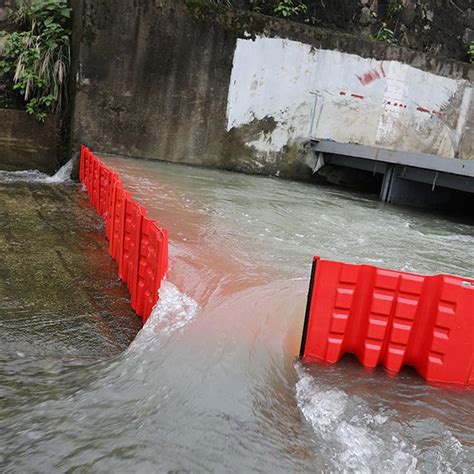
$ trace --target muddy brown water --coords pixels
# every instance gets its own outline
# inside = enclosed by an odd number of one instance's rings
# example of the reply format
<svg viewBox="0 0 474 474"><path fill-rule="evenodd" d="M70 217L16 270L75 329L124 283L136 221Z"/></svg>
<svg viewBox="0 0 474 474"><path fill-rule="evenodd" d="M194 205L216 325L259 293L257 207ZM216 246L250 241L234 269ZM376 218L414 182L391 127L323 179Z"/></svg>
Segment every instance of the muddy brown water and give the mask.
<svg viewBox="0 0 474 474"><path fill-rule="evenodd" d="M61 273L50 272L43 285L18 277L0 285L2 338L0 462L4 472L164 472L168 471L217 472L468 472L474 470L473 389L428 385L410 369L391 377L384 370L366 371L351 357L334 366L303 367L297 360L312 255L426 273L446 272L472 276L474 265L474 228L471 223L384 205L368 196L317 186L153 162L104 158L120 174L125 185L159 222L170 229L170 274L151 319L126 350L138 327L124 302L123 289L114 277L115 268L103 247L102 229L77 185L25 180L0 184L1 216L0 239L23 264L16 274L23 276L29 256L56 245L66 257L61 266L80 276L64 284ZM12 210L29 193L36 194L29 213L39 207L56 228L33 233L12 218ZM39 275L57 264L56 254L37 262ZM10 272L15 260L2 258L0 272ZM70 217L61 219L60 212L66 207ZM17 241L28 245L21 251L15 247ZM21 288L34 287L31 294ZM55 319L68 322L53 325Z"/></svg>

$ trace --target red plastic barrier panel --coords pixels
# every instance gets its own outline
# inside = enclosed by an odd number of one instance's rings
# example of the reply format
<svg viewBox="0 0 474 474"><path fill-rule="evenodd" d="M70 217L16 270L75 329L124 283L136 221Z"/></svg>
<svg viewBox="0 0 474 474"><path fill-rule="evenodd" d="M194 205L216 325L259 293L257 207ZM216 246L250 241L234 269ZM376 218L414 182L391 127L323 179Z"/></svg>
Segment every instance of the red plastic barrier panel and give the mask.
<svg viewBox="0 0 474 474"><path fill-rule="evenodd" d="M88 155L88 164L89 162L87 180L86 186L88 191L88 193L90 199L92 195L93 183L94 175L95 161L95 157L89 150Z"/></svg>
<svg viewBox="0 0 474 474"><path fill-rule="evenodd" d="M125 213L125 200L130 198L130 194L124 190L120 181L118 181L115 190L115 198L112 219L113 221L111 238L109 244L109 251L111 256L118 262L120 261L122 256L121 253L123 248L122 241L124 235Z"/></svg>
<svg viewBox="0 0 474 474"><path fill-rule="evenodd" d="M146 218L146 210L132 199L131 195L123 187L118 175L106 166L86 147L81 146L80 179L86 188L90 201L100 215L104 218L106 225L106 235L109 242L109 253L117 261L119 268L119 275L130 291L132 308L146 321L159 298L158 291L167 273L168 267L168 234L166 229L160 228L156 222Z"/></svg>
<svg viewBox="0 0 474 474"><path fill-rule="evenodd" d="M144 217L142 223L142 231L139 251L138 262L136 269L136 291L132 295L132 307L138 315L142 316L145 322L149 317L153 307L158 300L158 292L161 286L161 282L167 273L168 267L168 237L167 230L159 227L156 222Z"/></svg>
<svg viewBox="0 0 474 474"><path fill-rule="evenodd" d="M354 353L363 365L370 368L382 365L390 371L397 372L405 365L413 366L427 381L468 384L474 384L474 280L450 275L427 276L384 269L366 265L357 265L325 260L315 256L313 266L300 354L303 362L323 361L335 364L345 353Z"/></svg>
<svg viewBox="0 0 474 474"><path fill-rule="evenodd" d="M86 148L82 145L81 144L80 153L80 161L79 176L80 182L84 182L84 177L85 163L85 159L84 155Z"/></svg>
<svg viewBox="0 0 474 474"><path fill-rule="evenodd" d="M140 241L141 241L141 232L142 222L145 212L141 206L131 199L125 199L124 208L125 221L122 230L123 234L120 239L120 243L122 247L120 252L121 256L119 262L119 275L124 283L130 282L129 288L134 290L133 286L132 277L134 269L137 264Z"/></svg>
<svg viewBox="0 0 474 474"><path fill-rule="evenodd" d="M139 316L144 317L144 299L146 279L148 255L149 251L149 229L152 222L149 218L144 217L142 221L140 245L138 255L138 264L135 271L134 279L136 283L135 292L131 294L131 304L132 308Z"/></svg>
<svg viewBox="0 0 474 474"><path fill-rule="evenodd" d="M113 223L115 204L115 195L116 188L120 181L117 174L111 171L109 186L107 196L107 210L105 219L106 221L106 236L110 243L112 237L113 227Z"/></svg>
<svg viewBox="0 0 474 474"><path fill-rule="evenodd" d="M108 168L101 164L100 187L100 192L98 202L98 213L106 219L108 208L109 186L110 187L112 171Z"/></svg>
<svg viewBox="0 0 474 474"><path fill-rule="evenodd" d="M167 262L165 259L165 248L167 248L167 234L163 229L159 228L154 221L149 228L149 241L147 265L147 269L145 281L144 308L144 323L150 316L153 308L158 301L159 297L158 293L161 286L162 280L167 270Z"/></svg>

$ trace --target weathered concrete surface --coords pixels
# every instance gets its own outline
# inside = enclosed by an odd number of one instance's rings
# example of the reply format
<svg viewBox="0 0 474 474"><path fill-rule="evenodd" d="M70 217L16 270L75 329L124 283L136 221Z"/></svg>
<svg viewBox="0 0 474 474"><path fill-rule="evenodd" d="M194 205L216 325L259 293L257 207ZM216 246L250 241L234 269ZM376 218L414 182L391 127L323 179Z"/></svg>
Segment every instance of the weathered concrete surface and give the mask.
<svg viewBox="0 0 474 474"><path fill-rule="evenodd" d="M97 151L196 164L221 165L225 134L226 98L236 36L219 26L197 22L188 16L181 2L151 2L146 0L117 2L109 0L100 2L88 1L85 11L85 36L80 55L80 76L76 100L75 123L76 143L83 141ZM88 36L96 38L89 47L87 40Z"/></svg>
<svg viewBox="0 0 474 474"><path fill-rule="evenodd" d="M258 36L255 40L238 39L235 53L228 100L227 119L227 130L241 127L262 119L273 120L275 127L270 133L262 129L259 138L247 143L259 153L270 155L289 143L303 140L309 136L314 139L327 139L342 143L352 143L395 150L430 154L451 158L474 159L463 145L474 142L474 131L467 124L474 116L474 102L472 98L472 83L467 79L454 79L430 73L396 61L380 61L338 51L319 49L298 41Z"/></svg>
<svg viewBox="0 0 474 474"><path fill-rule="evenodd" d="M312 174L302 144L309 136L312 87L307 87L305 101L292 103L285 111L279 107L279 99L299 93L296 85L286 82L279 69L267 69L268 75L275 74L272 81L263 73L255 85L257 90L269 92L265 99L271 113L263 114L251 109L244 120L234 125L229 119L229 106L232 102L233 70L238 59L253 69L248 73L257 75L263 71L251 56L236 57L236 48L239 43L247 43L251 49L259 43L245 38L259 36L296 43L316 54L319 49L354 55L374 61L396 61L451 81L472 82L474 71L468 64L445 60L406 49L394 47L354 37L256 15L226 13L207 17L201 22L190 16L182 0L164 0L156 3L145 0L125 0L121 2L84 0L83 40L79 55L79 79L74 128L76 146L82 142L99 152L217 167L253 173L276 174L286 177L309 178ZM469 158L472 136L464 133L457 136L459 143L453 154ZM280 69L291 73L289 58L281 56ZM265 149L260 145L277 136L277 140ZM254 105L252 91L247 89L249 104ZM468 108L465 123L472 121L472 114ZM450 131L458 127L450 124Z"/></svg>
<svg viewBox="0 0 474 474"><path fill-rule="evenodd" d="M22 110L0 109L0 169L13 171L18 170L37 169L46 173L53 174L60 166L57 156L57 151L59 136L57 126L54 119L47 120L43 125Z"/></svg>
<svg viewBox="0 0 474 474"><path fill-rule="evenodd" d="M89 359L118 353L127 347L140 327L141 320L130 310L127 290L116 277L115 264L109 256L101 222L76 185L48 185L24 182L6 183L0 174L0 320L1 330L0 343L4 351L12 351L28 354L36 353L53 357L69 356Z"/></svg>

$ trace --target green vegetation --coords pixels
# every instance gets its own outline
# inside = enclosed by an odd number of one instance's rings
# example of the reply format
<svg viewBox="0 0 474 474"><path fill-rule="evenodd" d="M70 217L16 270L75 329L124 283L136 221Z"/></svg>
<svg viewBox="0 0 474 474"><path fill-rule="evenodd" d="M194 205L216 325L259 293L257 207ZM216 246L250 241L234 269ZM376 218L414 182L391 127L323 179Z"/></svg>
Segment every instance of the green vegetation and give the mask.
<svg viewBox="0 0 474 474"><path fill-rule="evenodd" d="M473 40L470 44L468 51L468 56L471 63L474 63L474 42Z"/></svg>
<svg viewBox="0 0 474 474"><path fill-rule="evenodd" d="M384 24L383 25L379 30L374 36L374 40L382 42L389 44L397 44L397 39L396 39L394 31L390 29Z"/></svg>
<svg viewBox="0 0 474 474"><path fill-rule="evenodd" d="M217 15L225 16L228 10L234 8L240 8L250 13L256 13L293 20L307 24L327 27L327 19L332 18L337 24L336 28L341 28L342 19L351 13L355 19L358 9L351 7L347 9L341 6L338 12L334 7L328 8L331 12L326 11L324 0L317 2L313 0L186 0L188 8L195 18L202 20L213 18ZM371 11L371 17L370 28L373 33L368 35L372 40L392 44L398 44L396 32L399 31L400 14L404 7L402 0L388 0L380 8L382 16L379 16L378 9Z"/></svg>
<svg viewBox="0 0 474 474"><path fill-rule="evenodd" d="M387 19L391 19L393 18L400 13L403 9L403 4L401 0L390 0L389 2L387 15Z"/></svg>
<svg viewBox="0 0 474 474"><path fill-rule="evenodd" d="M285 18L287 18L301 14L307 13L307 6L303 3L299 1L289 0L281 0L276 3L274 9L274 13Z"/></svg>
<svg viewBox="0 0 474 474"><path fill-rule="evenodd" d="M307 13L308 9L307 5L301 0L248 0L248 4L247 9L254 12L277 16L284 18L290 18L303 15ZM187 0L188 6L196 8L196 6L213 5L217 7L221 6L228 7L235 7L236 1L234 0Z"/></svg>
<svg viewBox="0 0 474 474"><path fill-rule="evenodd" d="M374 34L372 38L376 41L382 42L394 45L398 43L395 31L397 30L399 21L399 14L403 9L403 5L401 0L389 0L385 17L385 21L382 22L380 27L378 31ZM374 11L373 18L378 19L378 15Z"/></svg>
<svg viewBox="0 0 474 474"><path fill-rule="evenodd" d="M17 26L18 30L9 35L5 44L4 58L0 62L0 74L13 82L13 89L23 96L26 111L40 121L44 121L50 112L59 112L65 103L67 77L70 67L70 32L68 27L71 13L66 0L23 0L18 2L17 8L12 12L12 19Z"/></svg>

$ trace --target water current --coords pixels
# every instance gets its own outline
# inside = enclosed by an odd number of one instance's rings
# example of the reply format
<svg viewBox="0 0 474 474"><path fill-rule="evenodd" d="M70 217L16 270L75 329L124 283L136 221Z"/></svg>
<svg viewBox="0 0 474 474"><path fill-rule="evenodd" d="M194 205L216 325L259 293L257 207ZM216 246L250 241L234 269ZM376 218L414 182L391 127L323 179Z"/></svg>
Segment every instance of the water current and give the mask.
<svg viewBox="0 0 474 474"><path fill-rule="evenodd" d="M350 357L333 366L319 365L305 367L297 361L312 255L424 273L443 272L474 276L474 229L472 222L380 204L370 196L332 188L161 163L104 157L105 162L119 172L125 187L147 208L148 214L170 229L170 273L151 318L126 350L62 366L46 365L36 351L10 352L0 374L5 403L1 408L0 457L3 472L256 472L473 472L474 464L473 389L429 385L408 368L395 377L380 369L368 372ZM30 180L31 185L46 178L5 174L0 181ZM28 390L27 377L41 380L42 391ZM68 186L81 193L79 185L55 183L48 186ZM82 328L77 336L89 340L93 336Z"/></svg>

